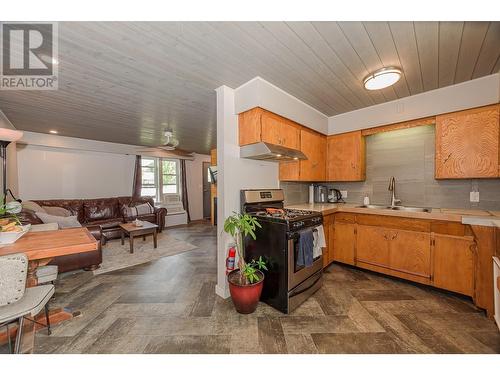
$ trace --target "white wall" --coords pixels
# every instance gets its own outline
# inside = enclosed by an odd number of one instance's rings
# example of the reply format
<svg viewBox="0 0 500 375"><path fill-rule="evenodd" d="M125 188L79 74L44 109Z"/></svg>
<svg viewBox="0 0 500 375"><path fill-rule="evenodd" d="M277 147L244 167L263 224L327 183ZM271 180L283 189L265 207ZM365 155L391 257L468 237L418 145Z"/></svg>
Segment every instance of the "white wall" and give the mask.
<svg viewBox="0 0 500 375"><path fill-rule="evenodd" d="M186 160L186 179L189 203L189 211L191 220L199 220L203 219L203 162L210 162L210 155L196 154L193 160Z"/></svg>
<svg viewBox="0 0 500 375"><path fill-rule="evenodd" d="M91 151L65 149L32 145L17 145L17 156L19 188L19 195L22 200L35 199L61 199L109 197L125 195L131 195L132 191L133 175L135 156Z"/></svg>
<svg viewBox="0 0 500 375"><path fill-rule="evenodd" d="M223 232L223 223L225 218L236 212L240 212L240 190L254 188L279 188L278 173L278 163L243 159L239 157L240 150L238 140L238 118L235 108L235 91L227 86L222 86L216 89L217 97L217 154L218 172L217 191L218 201L217 214L218 220L217 225L218 229L217 246L217 280L216 293L223 298L229 297L225 268L225 260L228 246L232 241L231 237Z"/></svg>
<svg viewBox="0 0 500 375"><path fill-rule="evenodd" d="M449 86L400 99L333 116L328 119L328 134L335 134L405 121L445 113L497 103L500 101L500 74L496 74L487 76L455 85Z"/></svg>
<svg viewBox="0 0 500 375"><path fill-rule="evenodd" d="M254 78L234 90L235 94L235 113L240 113L256 107L261 107L324 134L328 133L328 117L321 112L274 85L259 77Z"/></svg>

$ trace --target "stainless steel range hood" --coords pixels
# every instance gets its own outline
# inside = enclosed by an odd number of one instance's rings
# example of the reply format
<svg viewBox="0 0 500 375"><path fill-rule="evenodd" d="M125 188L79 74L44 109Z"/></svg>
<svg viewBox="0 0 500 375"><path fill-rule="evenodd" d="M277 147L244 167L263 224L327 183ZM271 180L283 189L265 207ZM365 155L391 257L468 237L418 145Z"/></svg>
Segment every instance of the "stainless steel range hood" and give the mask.
<svg viewBox="0 0 500 375"><path fill-rule="evenodd" d="M285 147L281 146L263 142L247 145L240 147L240 157L258 160L275 161L286 161L301 160L305 160L308 158L299 150L292 149Z"/></svg>

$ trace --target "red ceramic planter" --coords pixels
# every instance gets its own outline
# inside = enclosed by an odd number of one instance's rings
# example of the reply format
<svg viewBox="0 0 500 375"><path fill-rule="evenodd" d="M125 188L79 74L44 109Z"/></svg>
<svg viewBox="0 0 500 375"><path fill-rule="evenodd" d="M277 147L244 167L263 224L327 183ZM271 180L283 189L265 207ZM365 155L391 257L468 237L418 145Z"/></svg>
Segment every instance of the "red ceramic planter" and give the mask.
<svg viewBox="0 0 500 375"><path fill-rule="evenodd" d="M239 273L239 270L234 270L229 273L228 278L229 288L232 300L235 307L238 312L242 314L248 314L252 313L256 310L262 291L264 278L264 274L260 271L256 271L259 273L260 279L257 283L246 285L241 285L234 283L230 281L230 277L232 274Z"/></svg>

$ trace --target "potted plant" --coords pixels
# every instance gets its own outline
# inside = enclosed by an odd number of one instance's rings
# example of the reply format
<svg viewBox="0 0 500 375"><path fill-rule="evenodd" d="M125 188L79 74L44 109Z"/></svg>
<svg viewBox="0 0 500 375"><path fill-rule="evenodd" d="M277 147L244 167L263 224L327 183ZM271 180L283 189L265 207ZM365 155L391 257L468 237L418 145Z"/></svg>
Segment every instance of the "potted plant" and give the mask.
<svg viewBox="0 0 500 375"><path fill-rule="evenodd" d="M260 299L263 285L264 277L262 270L267 270L265 262L260 256L258 260L253 260L250 262L245 262L244 245L244 239L249 236L256 240L255 230L261 227L255 217L245 214L234 213L232 216L227 217L224 223L224 231L233 237L238 257L238 269L231 271L228 275L228 280L231 297L236 309L239 313L246 314L254 312Z"/></svg>

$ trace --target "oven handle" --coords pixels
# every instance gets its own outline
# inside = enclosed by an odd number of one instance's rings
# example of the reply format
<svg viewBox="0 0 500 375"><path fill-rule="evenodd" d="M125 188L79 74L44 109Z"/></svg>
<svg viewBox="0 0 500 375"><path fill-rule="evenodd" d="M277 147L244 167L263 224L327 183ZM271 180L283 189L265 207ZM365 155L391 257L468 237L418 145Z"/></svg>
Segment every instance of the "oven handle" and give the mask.
<svg viewBox="0 0 500 375"><path fill-rule="evenodd" d="M305 292L313 287L321 280L322 276L322 271L317 278L311 285L304 289L296 291L288 297L292 297L294 296Z"/></svg>
<svg viewBox="0 0 500 375"><path fill-rule="evenodd" d="M288 239L290 239L294 240L299 238L299 232L297 231L298 232L293 232L288 235ZM317 225L315 226L314 226L312 230L314 231L312 232L316 232L318 231L317 228L321 225Z"/></svg>

